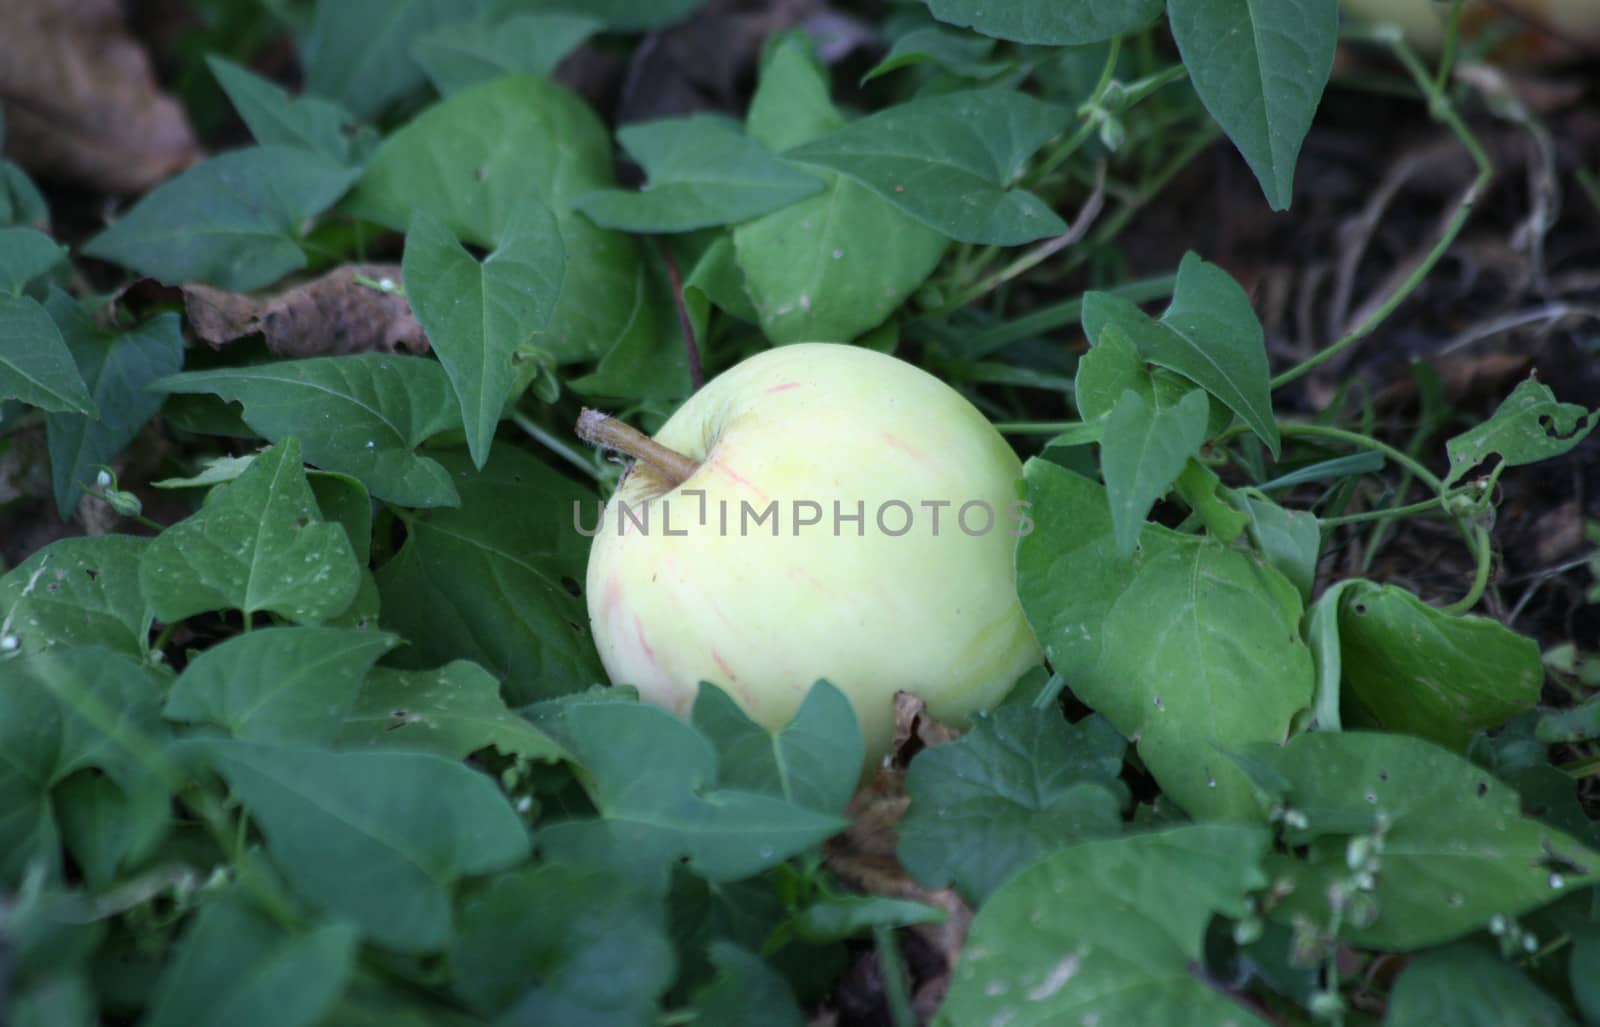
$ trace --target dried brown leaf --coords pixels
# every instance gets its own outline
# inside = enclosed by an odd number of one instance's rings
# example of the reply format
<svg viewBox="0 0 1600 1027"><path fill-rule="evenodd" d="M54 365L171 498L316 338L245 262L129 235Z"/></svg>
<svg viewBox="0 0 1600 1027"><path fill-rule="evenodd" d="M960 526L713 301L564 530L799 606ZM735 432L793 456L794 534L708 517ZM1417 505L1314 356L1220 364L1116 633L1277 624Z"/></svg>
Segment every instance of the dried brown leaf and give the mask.
<svg viewBox="0 0 1600 1027"><path fill-rule="evenodd" d="M922 748L940 745L959 737L961 731L938 720L928 713L922 700L911 693L899 692L895 696L894 709L894 749L897 759L901 759L902 765L909 764L911 757Z"/></svg>
<svg viewBox="0 0 1600 1027"><path fill-rule="evenodd" d="M866 894L913 900L935 905L947 912L944 923L919 925L907 929L936 955L937 970L917 980L912 1003L920 1019L926 1023L942 999L971 922L972 911L952 888L931 889L914 881L899 863L896 853L898 841L897 826L909 803L905 790L905 768L917 751L955 739L961 732L931 717L918 697L902 691L896 695L894 709L895 740L890 754L871 781L857 792L846 812L851 826L825 844L824 853L829 870L845 884Z"/></svg>
<svg viewBox="0 0 1600 1027"><path fill-rule="evenodd" d="M128 33L118 0L7 0L0 40L0 102L7 114L6 154L39 177L67 179L92 188L122 193L142 192L204 156L182 107L160 89L145 51Z"/></svg>
<svg viewBox="0 0 1600 1027"><path fill-rule="evenodd" d="M301 358L378 351L426 352L429 345L404 296L374 288L357 280L403 282L399 265L346 265L313 280L272 295L260 297L230 292L195 282L181 287L190 323L200 338L217 348L246 335L262 332L270 352L283 358Z"/></svg>

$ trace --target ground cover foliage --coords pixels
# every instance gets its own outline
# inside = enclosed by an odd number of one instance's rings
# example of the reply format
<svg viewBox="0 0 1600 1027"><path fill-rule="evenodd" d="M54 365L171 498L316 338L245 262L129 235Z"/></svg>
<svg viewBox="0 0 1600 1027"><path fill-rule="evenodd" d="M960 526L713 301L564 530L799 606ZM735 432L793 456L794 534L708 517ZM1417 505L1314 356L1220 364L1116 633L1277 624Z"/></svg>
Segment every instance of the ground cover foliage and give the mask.
<svg viewBox="0 0 1600 1027"><path fill-rule="evenodd" d="M1600 1024L1600 845L1592 780L1600 766L1593 499L1599 137L1592 65L1516 65L1498 23L1420 55L1391 32L1341 21L1335 0L1047 0L878 3L517 0L190 0L130 24L91 5L41 0L0 17L0 57L33 56L0 90L8 144L0 190L0 1020L19 1025L436 1024ZM824 680L781 732L766 732L710 684L684 721L604 684L581 593L589 541L577 530L622 469L571 438L578 408L598 405L650 431L708 376L763 348L810 339L893 351L959 387L1016 442L1034 526L1015 551L1019 597L1049 661L963 734L900 701L895 753L870 782L849 701Z"/></svg>

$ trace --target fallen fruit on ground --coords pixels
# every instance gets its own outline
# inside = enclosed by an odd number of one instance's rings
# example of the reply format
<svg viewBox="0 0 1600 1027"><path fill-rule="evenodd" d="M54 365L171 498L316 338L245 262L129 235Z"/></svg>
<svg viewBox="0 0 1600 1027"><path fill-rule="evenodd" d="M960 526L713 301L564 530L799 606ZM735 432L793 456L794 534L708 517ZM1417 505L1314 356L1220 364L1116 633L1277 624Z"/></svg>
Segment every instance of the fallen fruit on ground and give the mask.
<svg viewBox="0 0 1600 1027"><path fill-rule="evenodd" d="M997 702L1042 656L1017 600L1013 554L1016 538L1032 525L1018 496L1019 461L1006 441L964 397L929 373L889 355L845 345L805 343L764 351L723 373L686 402L650 441L608 418L587 411L579 434L639 457L602 513L587 566L587 600L594 640L612 682L637 686L646 700L686 714L702 680L727 690L753 719L774 730L788 721L813 682L824 677L850 696L873 762L889 745L893 696L901 689L917 694L940 719L959 722ZM582 529L595 529L591 510Z"/></svg>

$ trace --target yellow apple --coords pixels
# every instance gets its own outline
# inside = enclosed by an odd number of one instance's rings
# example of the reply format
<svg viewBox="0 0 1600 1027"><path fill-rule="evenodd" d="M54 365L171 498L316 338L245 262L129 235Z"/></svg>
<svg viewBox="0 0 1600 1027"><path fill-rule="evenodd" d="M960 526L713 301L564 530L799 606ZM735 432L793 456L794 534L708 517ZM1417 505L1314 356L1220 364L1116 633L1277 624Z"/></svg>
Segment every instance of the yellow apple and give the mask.
<svg viewBox="0 0 1600 1027"><path fill-rule="evenodd" d="M891 742L893 694L902 689L920 696L935 716L958 723L999 701L1042 656L1017 598L1013 557L1016 539L1033 524L1018 496L1019 458L983 415L951 387L909 363L871 350L827 343L803 343L764 351L718 376L674 413L654 439L683 462L639 460L624 478L597 523L587 570L587 601L595 645L612 682L637 686L645 699L685 715L702 680L726 690L754 720L773 730L788 722L813 682L824 677L850 697L872 763L882 756Z"/></svg>

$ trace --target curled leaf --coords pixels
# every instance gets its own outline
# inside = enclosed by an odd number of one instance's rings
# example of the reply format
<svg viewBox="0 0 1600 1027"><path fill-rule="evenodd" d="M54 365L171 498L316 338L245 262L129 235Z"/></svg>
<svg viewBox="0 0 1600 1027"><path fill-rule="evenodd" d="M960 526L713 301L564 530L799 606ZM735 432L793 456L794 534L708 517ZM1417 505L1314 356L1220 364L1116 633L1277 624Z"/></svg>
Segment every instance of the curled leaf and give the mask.
<svg viewBox="0 0 1600 1027"><path fill-rule="evenodd" d="M334 356L371 351L420 353L428 351L427 341L403 294L403 276L399 265L345 265L312 280L268 296L255 297L193 282L182 287L188 318L197 335L215 348L260 331L271 354L287 358ZM381 287L386 281L394 284L391 291Z"/></svg>

